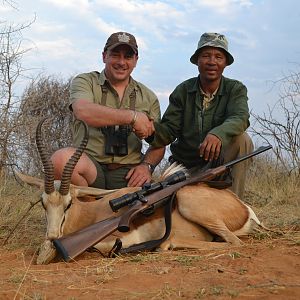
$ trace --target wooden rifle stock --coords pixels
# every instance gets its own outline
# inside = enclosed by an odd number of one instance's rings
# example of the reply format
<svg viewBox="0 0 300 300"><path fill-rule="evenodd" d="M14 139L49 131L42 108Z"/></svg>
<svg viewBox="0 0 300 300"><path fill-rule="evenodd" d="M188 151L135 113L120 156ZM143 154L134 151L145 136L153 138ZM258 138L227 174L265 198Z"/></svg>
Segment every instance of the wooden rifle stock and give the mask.
<svg viewBox="0 0 300 300"><path fill-rule="evenodd" d="M194 184L200 182L211 180L225 172L229 168L235 164L272 148L271 146L259 147L256 151L230 162L216 168L205 170L207 171L194 173L192 177L172 185L168 186L161 190L155 192L144 197L142 201L137 200L131 205L125 213L120 216L111 218L97 222L78 231L54 240L52 241L56 249L65 261L69 261L84 252L88 248L93 246L117 230L121 232L126 232L130 230L130 224L135 217L154 204L169 196L185 185Z"/></svg>

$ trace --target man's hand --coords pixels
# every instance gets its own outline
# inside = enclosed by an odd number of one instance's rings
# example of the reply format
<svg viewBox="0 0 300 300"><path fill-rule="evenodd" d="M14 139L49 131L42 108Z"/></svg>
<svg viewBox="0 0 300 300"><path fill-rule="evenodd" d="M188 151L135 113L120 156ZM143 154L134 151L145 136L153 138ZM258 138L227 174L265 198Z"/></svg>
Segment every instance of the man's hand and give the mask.
<svg viewBox="0 0 300 300"><path fill-rule="evenodd" d="M148 166L145 164L141 164L131 169L130 170L127 174L126 176L126 180L128 180L128 182L127 186L130 187L136 187L141 186L145 183L150 183L151 181L152 175L149 170Z"/></svg>
<svg viewBox="0 0 300 300"><path fill-rule="evenodd" d="M150 120L146 114L141 112L137 112L137 115L136 120L133 126L133 129L135 133L140 139L144 139L152 135L155 129L154 126L153 120Z"/></svg>
<svg viewBox="0 0 300 300"><path fill-rule="evenodd" d="M210 161L218 159L218 158L220 154L222 143L220 139L216 136L212 134L208 134L200 145L199 149L200 157L203 157L207 162L208 160Z"/></svg>

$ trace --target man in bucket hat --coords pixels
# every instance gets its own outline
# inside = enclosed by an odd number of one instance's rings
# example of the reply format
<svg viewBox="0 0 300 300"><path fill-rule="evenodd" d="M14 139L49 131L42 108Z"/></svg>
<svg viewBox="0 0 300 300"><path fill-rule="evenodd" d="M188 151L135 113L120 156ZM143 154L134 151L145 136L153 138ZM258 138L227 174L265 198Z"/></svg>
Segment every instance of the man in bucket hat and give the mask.
<svg viewBox="0 0 300 300"><path fill-rule="evenodd" d="M73 145L78 148L84 134L84 128L76 119L84 120L89 128L89 139L86 149L75 168L72 177L72 183L76 185L110 189L114 189L129 186L141 186L146 182L150 182L153 169L164 153L164 148L151 150L151 146L144 156L142 152L142 139L152 134L154 130L153 121L160 120L160 109L157 97L152 91L141 83L134 80L131 75L138 62L138 46L135 38L132 34L125 32L115 32L108 38L102 53L102 59L105 66L101 73L96 71L88 73L80 74L73 79L70 89L70 108L74 114L73 131ZM74 147L57 150L52 156L56 179L60 179L65 165L74 152Z"/></svg>
<svg viewBox="0 0 300 300"><path fill-rule="evenodd" d="M238 156L249 153L253 150L253 143L245 131L249 125L249 115L247 89L241 82L223 76L224 69L235 61L228 49L228 42L224 35L217 33L205 33L201 36L196 50L189 60L198 67L199 75L183 82L177 86L170 96L169 103L160 123L155 123L155 134L153 140L149 139L152 146L159 147L171 144L170 148L172 155L170 160L184 164L188 168L203 166L208 162L220 161L220 153L225 162L235 159ZM235 165L232 172L233 180L232 190L242 198L243 196L246 171L250 160Z"/></svg>
<svg viewBox="0 0 300 300"><path fill-rule="evenodd" d="M222 49L226 57L227 61L227 65L231 65L234 61L234 59L232 55L228 52L228 42L225 36L217 33L204 33L201 37L198 43L198 46L195 52L191 57L190 60L193 64L198 65L198 59L199 53L203 47L212 47Z"/></svg>

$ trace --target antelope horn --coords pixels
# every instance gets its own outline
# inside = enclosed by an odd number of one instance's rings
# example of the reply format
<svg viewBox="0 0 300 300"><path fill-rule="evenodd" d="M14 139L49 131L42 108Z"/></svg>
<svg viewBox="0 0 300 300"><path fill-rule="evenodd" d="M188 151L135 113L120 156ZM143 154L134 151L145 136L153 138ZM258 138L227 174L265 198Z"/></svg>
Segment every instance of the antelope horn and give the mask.
<svg viewBox="0 0 300 300"><path fill-rule="evenodd" d="M36 143L37 147L42 163L44 170L45 176L44 181L44 185L45 193L47 194L51 194L54 190L54 170L53 165L50 159L44 144L42 142L42 136L41 129L42 125L47 118L47 117L41 120L38 124L36 130Z"/></svg>
<svg viewBox="0 0 300 300"><path fill-rule="evenodd" d="M59 192L62 195L66 195L68 194L71 181L72 174L75 167L82 154L85 149L88 142L88 139L89 133L87 124L81 120L77 120L80 121L84 126L84 136L79 146L74 153L65 166L62 174L60 187Z"/></svg>

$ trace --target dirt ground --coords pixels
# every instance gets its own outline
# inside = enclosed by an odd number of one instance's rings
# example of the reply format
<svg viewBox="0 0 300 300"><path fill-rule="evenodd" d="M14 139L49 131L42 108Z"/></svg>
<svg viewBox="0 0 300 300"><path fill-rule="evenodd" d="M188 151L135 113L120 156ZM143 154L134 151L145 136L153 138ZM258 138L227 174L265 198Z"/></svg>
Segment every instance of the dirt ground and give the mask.
<svg viewBox="0 0 300 300"><path fill-rule="evenodd" d="M115 258L103 258L97 253L84 253L71 263L58 262L47 265L35 265L36 254L35 249L29 249L8 250L0 247L0 299L123 299L269 299L300 299L300 255L299 232L289 234L290 238L282 237L258 239L247 239L243 246L226 249L200 250L188 250L170 251L166 253L146 253Z"/></svg>

